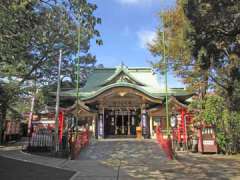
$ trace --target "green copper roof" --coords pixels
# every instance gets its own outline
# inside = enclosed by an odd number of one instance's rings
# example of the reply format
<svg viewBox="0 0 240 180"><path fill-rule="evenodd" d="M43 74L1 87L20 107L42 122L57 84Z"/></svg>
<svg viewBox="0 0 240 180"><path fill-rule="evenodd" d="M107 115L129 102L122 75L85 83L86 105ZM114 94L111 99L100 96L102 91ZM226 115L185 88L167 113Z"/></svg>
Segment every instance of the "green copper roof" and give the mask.
<svg viewBox="0 0 240 180"><path fill-rule="evenodd" d="M145 83L141 82L134 77L125 66L120 66L122 67L117 67L114 74L107 79L105 81L102 85L103 86L108 84L112 82L116 78L122 74L126 75L131 80L135 83L142 86L146 85Z"/></svg>
<svg viewBox="0 0 240 180"><path fill-rule="evenodd" d="M152 98L157 99L163 99L165 95L164 85L159 83L157 75L153 73L151 68L128 68L125 66L121 66L116 68L105 68L95 69L88 78L85 86L80 89L80 100L86 100L91 99L101 94L105 91L117 87L126 87L134 89ZM181 88L173 88L168 90L168 94L174 96L189 96L190 94ZM76 90L66 91L61 93L61 96L76 96ZM123 77L126 78L127 79L123 79Z"/></svg>

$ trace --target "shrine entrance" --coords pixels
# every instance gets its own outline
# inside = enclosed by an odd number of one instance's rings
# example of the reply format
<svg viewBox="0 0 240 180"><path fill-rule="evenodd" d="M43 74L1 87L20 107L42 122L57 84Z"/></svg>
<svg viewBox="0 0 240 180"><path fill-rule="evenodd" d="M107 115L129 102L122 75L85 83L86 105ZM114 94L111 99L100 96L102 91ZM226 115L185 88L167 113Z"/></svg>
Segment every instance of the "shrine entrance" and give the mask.
<svg viewBox="0 0 240 180"><path fill-rule="evenodd" d="M105 137L114 137L112 136L119 137L135 137L136 135L136 126L139 126L140 122L140 110L128 110L120 109L118 110L106 110L105 113L105 119L104 123L105 129L104 135L105 133Z"/></svg>
<svg viewBox="0 0 240 180"><path fill-rule="evenodd" d="M144 138L150 138L150 123L147 108L151 106L155 106L156 104L161 103L161 100L156 100L133 88L125 87L116 87L107 90L100 94L96 97L90 100L86 101L87 105L92 107L97 110L96 133L96 138L122 138L126 137L127 138L136 137L136 131L137 127L142 129L142 134Z"/></svg>

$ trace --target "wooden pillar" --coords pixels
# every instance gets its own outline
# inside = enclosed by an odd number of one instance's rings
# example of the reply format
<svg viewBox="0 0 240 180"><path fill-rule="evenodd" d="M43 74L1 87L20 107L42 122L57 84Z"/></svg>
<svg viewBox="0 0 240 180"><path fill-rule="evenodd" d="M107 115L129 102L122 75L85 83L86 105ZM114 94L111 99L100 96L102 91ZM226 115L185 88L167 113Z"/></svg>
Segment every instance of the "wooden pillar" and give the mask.
<svg viewBox="0 0 240 180"><path fill-rule="evenodd" d="M177 120L178 124L177 127L177 131L178 143L182 142L181 141L181 133L182 123L181 125L182 122L181 117L181 112L179 111L180 114L178 115L177 116Z"/></svg>
<svg viewBox="0 0 240 180"><path fill-rule="evenodd" d="M103 106L103 139L105 135L105 108Z"/></svg>
<svg viewBox="0 0 240 180"><path fill-rule="evenodd" d="M99 114L98 123L98 138L103 138L103 114L101 113Z"/></svg>
<svg viewBox="0 0 240 180"><path fill-rule="evenodd" d="M187 117L186 110L184 110L184 131L185 129L184 134L184 138L186 146L187 149L188 147L188 138L187 125Z"/></svg>
<svg viewBox="0 0 240 180"><path fill-rule="evenodd" d="M183 143L187 144L186 143L186 125L185 116L185 112L183 108L181 110L181 122L183 133Z"/></svg>
<svg viewBox="0 0 240 180"><path fill-rule="evenodd" d="M130 114L128 109L128 135L130 135Z"/></svg>
<svg viewBox="0 0 240 180"><path fill-rule="evenodd" d="M141 122L142 130L142 134L144 137L145 139L147 136L147 119L145 105L144 103L141 109Z"/></svg>
<svg viewBox="0 0 240 180"><path fill-rule="evenodd" d="M98 112L95 116L95 138L98 139L99 133L99 114Z"/></svg>
<svg viewBox="0 0 240 180"><path fill-rule="evenodd" d="M140 111L140 125L142 129L142 117L143 109L141 104Z"/></svg>
<svg viewBox="0 0 240 180"><path fill-rule="evenodd" d="M98 138L104 138L104 108L99 111L98 121L97 125L98 123Z"/></svg>
<svg viewBox="0 0 240 180"><path fill-rule="evenodd" d="M153 119L151 114L150 117L150 138L153 139L154 138L153 129Z"/></svg>
<svg viewBox="0 0 240 180"><path fill-rule="evenodd" d="M96 125L96 115L95 115L91 118L93 118L92 121L92 134L95 138L96 136L95 135L96 131L95 133Z"/></svg>
<svg viewBox="0 0 240 180"><path fill-rule="evenodd" d="M123 111L121 111L122 113L122 134L124 134L124 118Z"/></svg>
<svg viewBox="0 0 240 180"><path fill-rule="evenodd" d="M115 135L117 135L117 119L116 110L114 110L115 120Z"/></svg>

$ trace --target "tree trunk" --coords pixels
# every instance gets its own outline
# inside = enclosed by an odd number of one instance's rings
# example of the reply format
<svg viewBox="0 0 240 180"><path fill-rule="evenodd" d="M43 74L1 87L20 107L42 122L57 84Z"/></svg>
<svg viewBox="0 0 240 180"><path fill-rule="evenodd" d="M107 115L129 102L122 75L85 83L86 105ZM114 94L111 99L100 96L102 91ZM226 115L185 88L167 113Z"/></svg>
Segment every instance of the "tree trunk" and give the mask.
<svg viewBox="0 0 240 180"><path fill-rule="evenodd" d="M0 107L1 114L0 115L0 144L3 144L4 142L4 137L3 139L4 135L3 137L4 133L4 126L6 118L7 110L7 105L3 102Z"/></svg>
<svg viewBox="0 0 240 180"><path fill-rule="evenodd" d="M230 118L229 121L229 132L231 139L231 143L229 147L230 148L229 151L231 152L228 152L229 154L236 153L237 147L236 149L238 142L237 138L235 136L235 130L236 132L235 127L236 127L234 117L234 113L236 109L234 102L234 89L232 85L228 85L227 92L226 101L226 105L229 112L230 113L229 118Z"/></svg>
<svg viewBox="0 0 240 180"><path fill-rule="evenodd" d="M226 99L227 107L230 112L233 112L235 110L234 103L234 99L233 95L234 91L233 86L229 85L227 89L227 94Z"/></svg>
<svg viewBox="0 0 240 180"><path fill-rule="evenodd" d="M202 80L203 84L200 88L200 100L203 101L205 96L206 96L208 87L208 82L209 78L207 72L204 72L203 79ZM202 109L204 109L203 104L202 105Z"/></svg>
<svg viewBox="0 0 240 180"><path fill-rule="evenodd" d="M208 75L208 71L205 71L203 79L203 84L204 82L202 93L203 99L207 93L208 87L208 83L209 79Z"/></svg>

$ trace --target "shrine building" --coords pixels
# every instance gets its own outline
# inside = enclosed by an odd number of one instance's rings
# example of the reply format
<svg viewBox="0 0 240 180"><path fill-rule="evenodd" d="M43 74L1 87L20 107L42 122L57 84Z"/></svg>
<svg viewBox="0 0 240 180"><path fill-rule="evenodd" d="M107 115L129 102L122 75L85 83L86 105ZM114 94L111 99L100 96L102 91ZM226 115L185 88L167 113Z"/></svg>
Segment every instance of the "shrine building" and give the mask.
<svg viewBox="0 0 240 180"><path fill-rule="evenodd" d="M165 92L165 85L160 83L159 78L152 70L151 68L129 68L123 65L115 68L97 68L90 74L84 87L79 90L79 103L67 108L66 113L68 117L74 117L80 125L83 122L88 125L96 138L101 138L136 137L136 127L142 127L142 134L144 138L155 138L156 134L156 126L160 125L164 131L166 128L165 103L166 90ZM193 95L182 88L168 88L169 115L181 115L186 109L187 100ZM77 94L76 90L61 91L61 99L76 99Z"/></svg>

